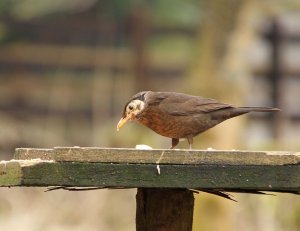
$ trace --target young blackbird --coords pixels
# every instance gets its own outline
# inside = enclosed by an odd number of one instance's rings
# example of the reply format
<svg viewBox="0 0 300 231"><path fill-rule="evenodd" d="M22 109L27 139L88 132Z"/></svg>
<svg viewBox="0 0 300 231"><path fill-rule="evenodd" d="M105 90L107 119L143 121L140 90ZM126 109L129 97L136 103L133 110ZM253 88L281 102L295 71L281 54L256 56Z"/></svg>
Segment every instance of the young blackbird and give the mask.
<svg viewBox="0 0 300 231"><path fill-rule="evenodd" d="M237 107L229 104L221 103L214 99L206 98L199 96L194 96L181 93L171 92L160 92L144 91L136 94L131 99L124 107L123 116L120 120L117 126L117 131L128 121L134 121L144 125L161 135L167 137L172 138L172 149L176 146L181 138L187 138L191 150L194 137L203 132L226 120L252 111L259 112L268 112L277 111L280 109L267 107Z"/></svg>

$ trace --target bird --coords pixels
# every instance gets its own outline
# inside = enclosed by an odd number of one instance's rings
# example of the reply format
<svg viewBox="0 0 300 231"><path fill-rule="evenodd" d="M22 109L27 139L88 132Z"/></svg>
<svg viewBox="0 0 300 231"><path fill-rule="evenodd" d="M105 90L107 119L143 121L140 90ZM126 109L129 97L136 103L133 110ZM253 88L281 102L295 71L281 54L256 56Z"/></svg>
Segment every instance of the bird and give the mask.
<svg viewBox="0 0 300 231"><path fill-rule="evenodd" d="M186 93L168 92L143 91L134 95L125 105L122 116L117 125L117 131L129 121L137 122L151 129L158 134L172 139L172 144L170 149L174 149L178 144L180 139L187 139L189 145L189 149L192 149L193 138L203 132L213 127L222 122L231 118L252 112L270 112L279 111L280 109L272 107L240 107L225 103L219 102L215 99L185 94Z"/></svg>

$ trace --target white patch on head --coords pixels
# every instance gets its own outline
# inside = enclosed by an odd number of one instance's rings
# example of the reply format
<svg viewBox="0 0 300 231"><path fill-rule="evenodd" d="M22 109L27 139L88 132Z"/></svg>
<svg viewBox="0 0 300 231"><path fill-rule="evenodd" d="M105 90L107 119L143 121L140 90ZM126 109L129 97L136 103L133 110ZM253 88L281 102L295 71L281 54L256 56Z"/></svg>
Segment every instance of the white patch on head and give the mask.
<svg viewBox="0 0 300 231"><path fill-rule="evenodd" d="M130 114L134 114L135 116L142 112L144 108L145 104L143 101L139 100L132 100L126 107L126 115Z"/></svg>

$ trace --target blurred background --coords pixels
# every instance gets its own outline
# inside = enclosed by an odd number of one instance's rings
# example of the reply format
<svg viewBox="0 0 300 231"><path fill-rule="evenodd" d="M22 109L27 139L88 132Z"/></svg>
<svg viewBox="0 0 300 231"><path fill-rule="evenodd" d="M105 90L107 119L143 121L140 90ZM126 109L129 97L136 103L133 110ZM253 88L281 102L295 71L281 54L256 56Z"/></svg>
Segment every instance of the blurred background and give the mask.
<svg viewBox="0 0 300 231"><path fill-rule="evenodd" d="M29 147L50 148L56 146L132 147L142 143L157 148L168 148L171 141L139 125L129 123L117 134L116 125L121 116L124 105L133 94L141 90L174 91L215 98L221 101L238 105L279 107L282 111L276 114L258 113L228 121L195 138L194 148L269 150L299 150L300 120L300 2L296 0L277 1L257 0L200 0L130 1L114 0L108 1L86 0L23 0L15 1L1 0L0 8L0 159L12 159L15 147ZM55 191L44 193L45 188L0 188L0 230L82 230L129 231L135 229L135 190L102 190L83 192ZM194 231L232 231L236 230L251 231L300 231L300 202L298 196L279 194L272 196L236 195L237 203L202 193L196 196ZM186 148L187 142L181 142L179 147Z"/></svg>

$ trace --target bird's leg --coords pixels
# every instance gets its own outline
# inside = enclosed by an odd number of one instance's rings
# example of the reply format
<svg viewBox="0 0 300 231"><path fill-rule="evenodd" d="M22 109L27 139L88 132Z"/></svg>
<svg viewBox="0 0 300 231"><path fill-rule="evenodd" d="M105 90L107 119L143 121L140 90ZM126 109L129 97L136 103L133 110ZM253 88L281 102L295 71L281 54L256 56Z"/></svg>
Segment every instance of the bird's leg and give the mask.
<svg viewBox="0 0 300 231"><path fill-rule="evenodd" d="M170 149L174 149L177 144L179 143L179 139L177 138L172 138L172 145Z"/></svg>
<svg viewBox="0 0 300 231"><path fill-rule="evenodd" d="M187 139L189 144L189 150L192 150L193 138L192 137L188 137Z"/></svg>

